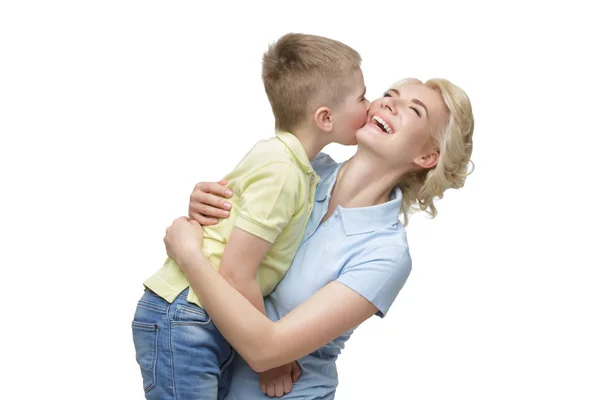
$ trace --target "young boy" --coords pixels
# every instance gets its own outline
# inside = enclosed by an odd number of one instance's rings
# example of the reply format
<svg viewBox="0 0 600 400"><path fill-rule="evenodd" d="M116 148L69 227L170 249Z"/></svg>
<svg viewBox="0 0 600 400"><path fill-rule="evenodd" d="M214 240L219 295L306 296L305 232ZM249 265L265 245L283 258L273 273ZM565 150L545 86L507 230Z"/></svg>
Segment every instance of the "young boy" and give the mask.
<svg viewBox="0 0 600 400"><path fill-rule="evenodd" d="M328 143L355 144L354 132L365 123L368 106L358 52L339 42L318 36L288 33L270 47L263 57L262 79L275 117L276 137L257 143L231 173L226 178L232 192L230 217L204 229L203 250L212 265L241 293L266 315L263 298L271 292L287 271L299 246L312 208L316 185L319 179L309 163ZM133 324L133 332L137 360L140 365L147 399L219 399L224 397L229 386L229 363L234 352L212 323L174 260L168 258L162 268L144 283L147 290L138 304Z"/></svg>

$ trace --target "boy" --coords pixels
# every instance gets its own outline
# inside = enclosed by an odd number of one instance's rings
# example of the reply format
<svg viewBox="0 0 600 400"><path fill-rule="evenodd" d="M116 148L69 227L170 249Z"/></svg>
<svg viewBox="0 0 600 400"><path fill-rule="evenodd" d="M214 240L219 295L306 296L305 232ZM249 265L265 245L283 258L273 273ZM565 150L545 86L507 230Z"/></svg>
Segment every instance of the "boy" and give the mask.
<svg viewBox="0 0 600 400"><path fill-rule="evenodd" d="M309 163L328 143L355 144L354 132L365 123L368 106L358 53L340 42L312 35L288 34L281 38L264 53L262 79L275 117L276 137L257 143L231 173L226 178L232 191L230 218L222 220L216 225L204 227L203 251L213 267L262 312L266 314L263 298L271 292L287 271L298 248L311 211L318 177ZM219 399L224 397L229 386L229 364L233 351L206 314L182 272L172 259L167 259L162 269L143 283L147 290L138 304L133 324L136 357L141 368L147 399Z"/></svg>

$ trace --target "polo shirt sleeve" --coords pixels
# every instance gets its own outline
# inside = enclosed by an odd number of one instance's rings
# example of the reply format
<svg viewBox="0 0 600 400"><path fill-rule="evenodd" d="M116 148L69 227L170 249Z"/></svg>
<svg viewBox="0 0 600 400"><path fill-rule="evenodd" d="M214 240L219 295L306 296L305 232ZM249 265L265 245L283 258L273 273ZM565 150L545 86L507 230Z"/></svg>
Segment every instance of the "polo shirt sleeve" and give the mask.
<svg viewBox="0 0 600 400"><path fill-rule="evenodd" d="M412 267L412 262L406 246L390 246L379 246L366 252L353 263L344 267L336 280L345 285L365 298L378 308L377 316L384 317L408 278Z"/></svg>
<svg viewBox="0 0 600 400"><path fill-rule="evenodd" d="M242 181L240 185L241 204L235 226L267 241L273 243L285 227L289 223L299 207L298 195L300 186L303 177L297 167L283 162L275 162L263 166L246 176Z"/></svg>

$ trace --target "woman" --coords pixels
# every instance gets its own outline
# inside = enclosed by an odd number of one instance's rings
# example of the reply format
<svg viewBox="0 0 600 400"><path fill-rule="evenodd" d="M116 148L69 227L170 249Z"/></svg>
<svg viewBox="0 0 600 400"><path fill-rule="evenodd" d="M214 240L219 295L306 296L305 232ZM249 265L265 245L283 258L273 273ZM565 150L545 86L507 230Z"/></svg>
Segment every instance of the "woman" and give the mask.
<svg viewBox="0 0 600 400"><path fill-rule="evenodd" d="M383 317L409 275L411 264L404 228L398 221L402 211L405 222L412 211L421 210L435 216L434 198L441 198L446 189L462 187L466 177L472 149L473 118L469 99L461 89L442 79L433 79L424 84L412 78L396 83L382 98L372 102L366 125L357 132L358 151L352 158L343 164L337 164L321 153L312 164L322 179L317 190L313 211L301 246L288 273L265 302L270 320L259 312L212 269L201 251L202 230L197 222L184 217L177 219L167 231L165 242L169 255L177 261L219 330L244 359L237 356L232 386L227 399L265 398L263 392L279 396L290 389L266 385L263 379L259 385L257 373L279 367L289 374L296 359L303 373L287 399L333 399L337 383L335 360L355 327L374 314ZM206 215L220 215L201 206L192 204L190 209L202 209Z"/></svg>

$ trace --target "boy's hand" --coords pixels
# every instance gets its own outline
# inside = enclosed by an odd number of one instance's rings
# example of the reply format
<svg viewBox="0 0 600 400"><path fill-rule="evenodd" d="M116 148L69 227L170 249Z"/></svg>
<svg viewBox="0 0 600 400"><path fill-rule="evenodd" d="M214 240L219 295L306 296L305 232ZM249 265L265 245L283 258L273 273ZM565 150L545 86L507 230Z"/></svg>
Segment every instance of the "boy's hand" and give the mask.
<svg viewBox="0 0 600 400"><path fill-rule="evenodd" d="M188 212L190 218L197 221L200 225L214 225L218 222L217 218L227 218L232 205L224 199L232 196L231 190L226 187L228 181L222 180L216 183L208 182L201 182L196 185L190 197L190 202Z"/></svg>
<svg viewBox="0 0 600 400"><path fill-rule="evenodd" d="M261 391L271 397L280 397L292 391L292 383L296 382L301 374L301 370L297 362L295 360L294 362L283 365L261 373L259 375L259 383Z"/></svg>

